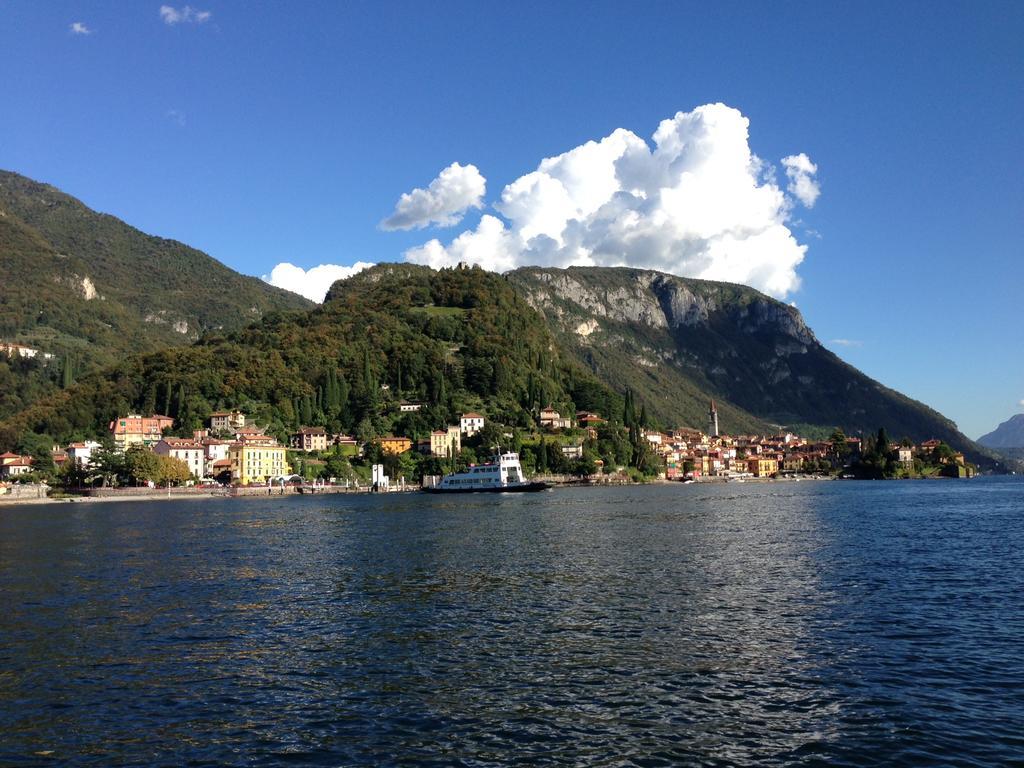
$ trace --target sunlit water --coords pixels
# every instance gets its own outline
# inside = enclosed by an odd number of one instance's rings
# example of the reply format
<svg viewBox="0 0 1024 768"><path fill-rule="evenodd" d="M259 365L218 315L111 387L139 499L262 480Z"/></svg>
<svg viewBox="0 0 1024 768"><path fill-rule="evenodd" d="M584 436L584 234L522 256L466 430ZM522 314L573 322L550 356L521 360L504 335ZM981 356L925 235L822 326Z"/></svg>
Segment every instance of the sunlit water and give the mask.
<svg viewBox="0 0 1024 768"><path fill-rule="evenodd" d="M822 482L565 490L509 497L364 496L0 507L0 765L656 765L709 764L994 765L1024 762L1024 481L979 479L975 481L862 483Z"/></svg>

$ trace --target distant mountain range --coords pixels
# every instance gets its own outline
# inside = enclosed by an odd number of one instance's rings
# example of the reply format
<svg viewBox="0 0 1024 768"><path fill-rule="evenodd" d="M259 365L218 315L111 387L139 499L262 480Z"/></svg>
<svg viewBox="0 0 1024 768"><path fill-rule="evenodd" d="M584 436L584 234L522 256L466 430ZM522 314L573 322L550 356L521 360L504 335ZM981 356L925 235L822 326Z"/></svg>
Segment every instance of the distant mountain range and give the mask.
<svg viewBox="0 0 1024 768"><path fill-rule="evenodd" d="M1013 416L1001 424L993 431L979 438L977 442L992 449L1019 449L1024 450L1024 413Z"/></svg>
<svg viewBox="0 0 1024 768"><path fill-rule="evenodd" d="M111 414L126 409L170 409L182 428L198 422L213 408L243 406L283 431L311 418L344 429L393 426L380 418L374 383L429 403L423 427L437 428L459 408L479 408L506 423L528 428L543 405L610 412L620 409L627 390L655 425L705 427L709 400L716 399L722 430L734 433L764 433L789 430L820 438L839 425L849 434L869 434L884 426L893 438L942 439L986 468L998 468L998 457L964 436L943 415L861 374L820 345L797 310L747 287L624 268L525 268L500 276L476 268L438 271L406 264L383 264L334 285L322 307L233 271L204 254L179 243L145 235L114 218L98 214L58 190L9 173L0 173L0 248L7 277L0 286L0 338L83 359L70 389L51 376L47 388L23 388L23 397L4 399L5 382L19 382L0 357L0 444L27 429L62 439L100 432ZM345 391L345 406L325 408L326 391Z"/></svg>

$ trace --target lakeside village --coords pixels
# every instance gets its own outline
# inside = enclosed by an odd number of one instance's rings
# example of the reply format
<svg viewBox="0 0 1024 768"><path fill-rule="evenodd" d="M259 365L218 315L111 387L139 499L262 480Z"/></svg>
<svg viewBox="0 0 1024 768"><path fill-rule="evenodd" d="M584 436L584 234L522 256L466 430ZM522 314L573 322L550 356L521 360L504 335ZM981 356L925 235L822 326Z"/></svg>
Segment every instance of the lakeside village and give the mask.
<svg viewBox="0 0 1024 768"><path fill-rule="evenodd" d="M623 483L649 481L728 481L815 477L874 478L947 476L972 477L975 469L941 440L890 442L883 428L876 437L849 437L836 429L828 440L812 441L791 433L766 436L726 435L719 432L717 408L711 401L706 429L682 428L663 431L644 428L634 417L627 426L585 410L566 417L550 406L538 411L536 431L510 430L475 412L462 413L459 422L420 438L396 435L357 437L329 433L323 426L303 426L288 436L287 446L239 410L214 412L205 428L188 437L172 436L175 420L168 416L128 414L111 422L105 440L75 442L28 454L0 453L0 499L43 498L56 486L65 494L81 493L109 497L121 494L143 495L165 489L234 493L316 491L412 489L436 484L444 474L487 460L497 446L520 453L525 474L557 483ZM403 401L394 406L401 415L419 412L423 404Z"/></svg>

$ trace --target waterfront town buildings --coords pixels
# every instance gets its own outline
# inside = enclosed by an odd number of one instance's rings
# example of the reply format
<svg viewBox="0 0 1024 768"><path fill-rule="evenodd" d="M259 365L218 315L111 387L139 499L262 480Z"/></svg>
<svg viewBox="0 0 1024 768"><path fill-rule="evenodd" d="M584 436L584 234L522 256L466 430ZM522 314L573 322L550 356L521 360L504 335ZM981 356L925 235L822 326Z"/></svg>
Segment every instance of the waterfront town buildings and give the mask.
<svg viewBox="0 0 1024 768"><path fill-rule="evenodd" d="M765 436L720 434L715 403L711 400L707 413L707 432L686 427L668 430L641 429L639 433L650 452L659 458L666 479L715 477L762 478L841 468L861 455L862 439L847 437L845 450L838 450L828 441L811 441L792 433ZM287 448L253 424L244 425L245 417L238 411L224 412L218 415L234 421L215 422L222 426L232 425L233 440L219 439L206 430L197 430L191 438L165 437L162 433L173 425L170 416L129 414L109 423L115 449L121 451L134 445L148 446L156 453L182 460L196 478L229 476L235 484L261 483L288 475ZM534 439L548 439L569 461L585 458L599 427L609 422L599 414L581 410L570 420L549 405L539 412L538 424L541 432L558 433L577 422L581 430L546 438L535 432ZM439 458L450 458L462 452L464 439L481 431L486 420L475 412L462 413L458 423L435 431L415 443L418 450ZM923 459L925 464L948 464L949 473L959 466L969 470L962 454L955 453L937 438L915 445L892 445L890 458L910 470ZM354 438L345 434L332 435L322 426L303 426L288 438L291 449L308 453L329 451L335 446L342 455L361 455L362 444ZM55 463L70 461L87 468L99 442L71 442L64 451L55 445L52 453ZM0 459L0 476L9 477L31 473L32 458L5 453ZM374 440L385 454L399 455L412 449L414 442L409 436L389 435ZM325 457L310 457L302 459L303 467L323 466Z"/></svg>
<svg viewBox="0 0 1024 768"><path fill-rule="evenodd" d="M28 474L32 471L33 458L16 454L9 452L0 455L0 478L8 479L17 477Z"/></svg>
<svg viewBox="0 0 1024 768"><path fill-rule="evenodd" d="M229 447L228 455L232 482L244 485L255 483L265 483L271 479L285 476L287 472L286 448L278 444L273 437L262 435L244 436Z"/></svg>
<svg viewBox="0 0 1024 768"><path fill-rule="evenodd" d="M228 455L232 441L205 436L198 439L204 450L204 460L205 476L214 478L223 473L226 469L230 470L230 463Z"/></svg>
<svg viewBox="0 0 1024 768"><path fill-rule="evenodd" d="M91 464L92 456L93 452L101 448L101 443L93 441L85 441L83 442L74 442L69 444L65 451L68 460L73 461L75 465L81 468L88 468Z"/></svg>
<svg viewBox="0 0 1024 768"><path fill-rule="evenodd" d="M205 452L203 446L194 440L170 437L165 437L153 445L153 452L157 454L180 460L188 467L190 473L197 479L205 477Z"/></svg>

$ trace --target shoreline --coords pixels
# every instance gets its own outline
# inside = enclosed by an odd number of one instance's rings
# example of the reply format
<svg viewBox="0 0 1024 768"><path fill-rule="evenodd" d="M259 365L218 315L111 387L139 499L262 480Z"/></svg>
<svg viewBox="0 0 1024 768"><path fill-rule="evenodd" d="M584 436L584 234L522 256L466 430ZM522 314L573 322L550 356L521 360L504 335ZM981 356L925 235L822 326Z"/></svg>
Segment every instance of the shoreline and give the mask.
<svg viewBox="0 0 1024 768"><path fill-rule="evenodd" d="M5 507L37 505L115 503L132 502L220 500L322 496L328 495L367 494L381 495L418 493L422 490L418 486L379 492L375 492L367 488L328 488L314 492L300 492L293 488L269 493L266 487L246 486L228 490L222 489L215 491L189 490L179 492L153 489L132 489L127 493L118 493L116 488L107 495L64 495L56 497L30 498L10 498L0 495L0 511ZM645 482L559 482L553 484L552 490L567 488L607 488L638 487L654 485L700 485L755 484L805 482L831 482L845 479L833 476L801 476L797 477L750 477L744 478L710 477L697 479L691 482L661 478L654 478ZM937 480L958 478L930 477L915 478L892 478L889 480Z"/></svg>
<svg viewBox="0 0 1024 768"><path fill-rule="evenodd" d="M394 490L375 492L367 488L328 488L309 493L300 492L288 487L283 493L276 489L270 493L266 487L249 487L208 491L194 490L171 492L155 489L123 489L129 492L119 494L115 488L102 495L66 495L38 498L7 498L0 495L0 509L6 506L66 504L122 503L127 502L222 500L253 498L274 498L358 494L373 494L377 495L419 493L420 487L408 487L403 490ZM554 483L552 490L563 488L603 488L656 485L682 485L723 484L731 482L756 483L785 482L797 482L803 480L835 480L829 477L783 478L744 478L736 480L715 477L699 479L691 483L661 478L655 478L645 482L593 482L587 481Z"/></svg>

